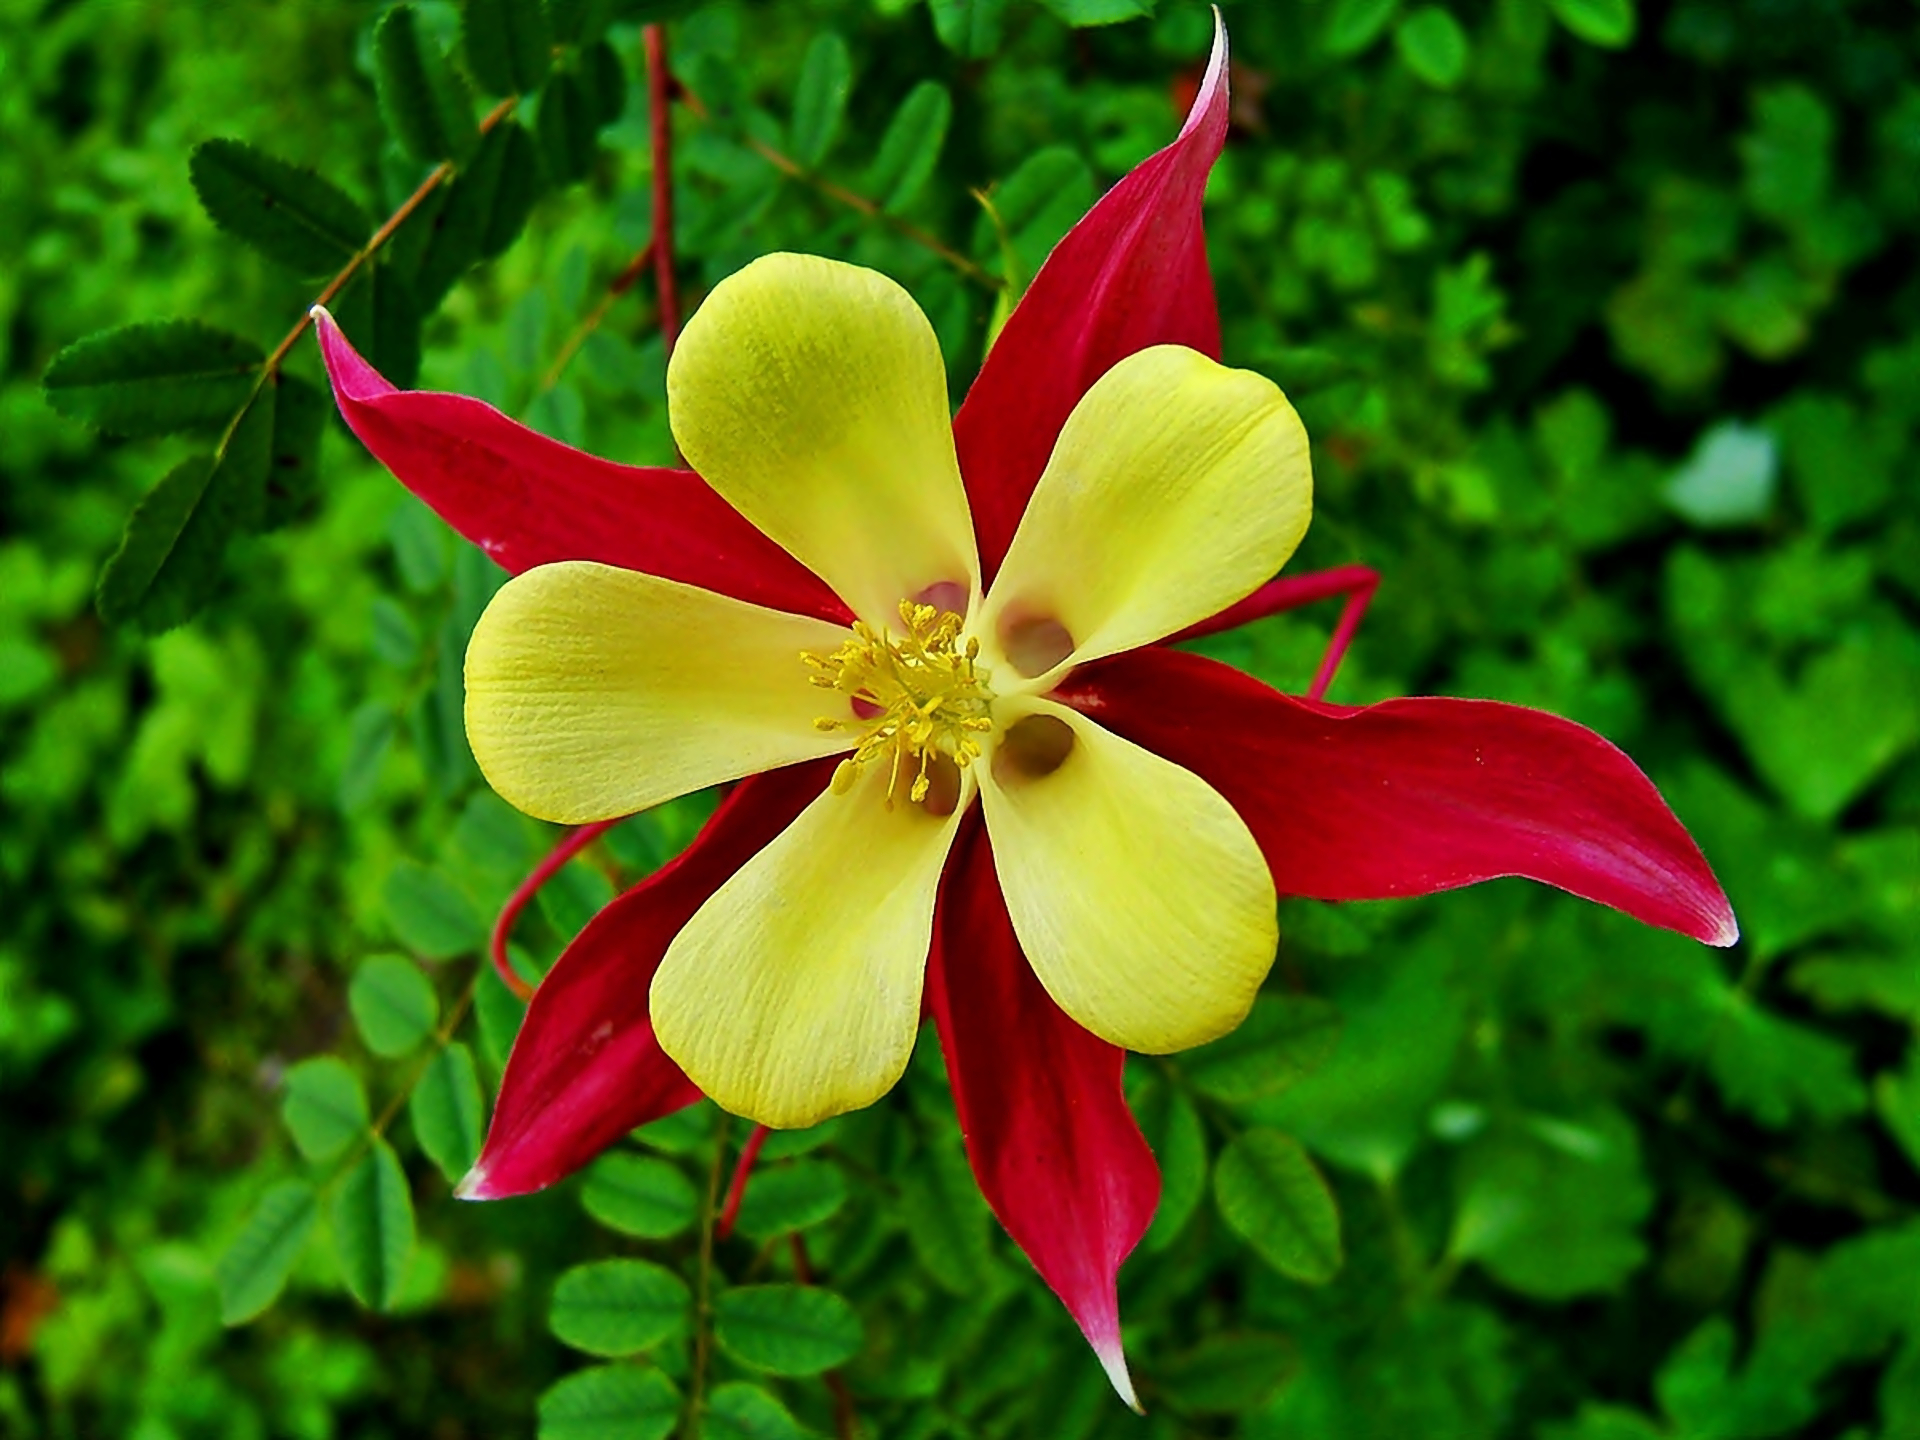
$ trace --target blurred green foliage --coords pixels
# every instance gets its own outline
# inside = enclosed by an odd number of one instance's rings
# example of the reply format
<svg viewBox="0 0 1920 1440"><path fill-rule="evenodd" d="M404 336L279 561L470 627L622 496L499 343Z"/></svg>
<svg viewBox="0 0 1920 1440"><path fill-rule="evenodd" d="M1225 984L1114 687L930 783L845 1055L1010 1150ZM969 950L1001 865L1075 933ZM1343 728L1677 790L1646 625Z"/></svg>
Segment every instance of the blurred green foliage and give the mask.
<svg viewBox="0 0 1920 1440"><path fill-rule="evenodd" d="M1367 562L1386 578L1334 698L1440 691L1540 704L1600 728L1655 774L1727 882L1746 938L1722 955L1515 881L1413 904L1284 907L1282 958L1250 1028L1199 1053L1132 1064L1129 1089L1166 1174L1160 1216L1123 1275L1123 1312L1148 1419L1124 1412L1064 1314L992 1223L969 1177L932 1046L882 1105L768 1146L715 1266L712 1335L696 1337L702 1222L743 1132L702 1106L656 1125L546 1196L479 1207L455 1204L519 1010L478 957L492 914L555 837L484 790L460 730L460 652L499 573L376 469L320 407L310 338L218 450L268 352L369 232L445 159L450 179L338 299L342 319L398 378L477 394L563 439L629 461L667 460L662 349L645 287L611 289L652 225L639 23L664 18L688 105L676 117L678 241L689 299L759 252L800 247L877 265L915 290L964 388L1000 303L1103 187L1171 136L1207 49L1210 15L1191 0L886 0L162 6L34 0L0 19L0 1383L6 1437L667 1436L711 1340L707 1437L833 1434L841 1385L868 1435L1675 1440L1920 1437L1920 295L1920 34L1891 0L1244 1L1230 5L1237 129L1207 197L1228 358L1285 384L1314 434L1319 512L1300 565ZM710 803L697 797L628 822L559 874L518 929L515 960L534 978L600 904L686 844ZM1209 647L1285 688L1304 687L1331 617L1271 619ZM172 319L185 325L67 350L94 333Z"/></svg>

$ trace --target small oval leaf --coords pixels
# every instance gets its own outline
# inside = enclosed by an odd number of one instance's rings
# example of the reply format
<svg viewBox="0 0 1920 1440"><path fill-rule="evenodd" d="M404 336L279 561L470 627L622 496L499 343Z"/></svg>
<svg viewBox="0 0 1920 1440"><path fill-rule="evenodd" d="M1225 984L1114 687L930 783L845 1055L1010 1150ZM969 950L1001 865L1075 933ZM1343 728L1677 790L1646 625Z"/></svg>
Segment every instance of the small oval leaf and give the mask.
<svg viewBox="0 0 1920 1440"><path fill-rule="evenodd" d="M641 1238L664 1239L680 1233L693 1224L699 1207L698 1191L679 1168L663 1160L616 1151L601 1157L590 1167L582 1194L583 1206L594 1219L616 1231Z"/></svg>
<svg viewBox="0 0 1920 1440"><path fill-rule="evenodd" d="M420 1147L450 1181L456 1182L466 1174L478 1157L484 1136L485 1106L472 1053L465 1044L454 1041L437 1053L419 1080L409 1100L409 1114Z"/></svg>
<svg viewBox="0 0 1920 1440"><path fill-rule="evenodd" d="M1215 1169L1215 1195L1222 1217L1276 1270L1303 1283L1322 1284L1334 1278L1343 1263L1340 1219L1334 1199L1318 1169L1297 1141L1275 1130L1255 1129L1242 1134L1222 1152Z"/></svg>
<svg viewBox="0 0 1920 1440"><path fill-rule="evenodd" d="M310 1161L321 1164L336 1158L369 1127L370 1117L365 1091L357 1075L342 1061L329 1055L303 1061L290 1068L285 1076L286 1094L281 1113L301 1154Z"/></svg>
<svg viewBox="0 0 1920 1440"><path fill-rule="evenodd" d="M671 1380L658 1370L618 1366L594 1366L563 1378L544 1393L538 1403L538 1440L662 1440L674 1430L680 1416L681 1396Z"/></svg>
<svg viewBox="0 0 1920 1440"><path fill-rule="evenodd" d="M823 30L811 43L803 63L795 95L791 132L794 157L805 167L817 167L830 152L840 132L852 83L852 62L846 43L836 32Z"/></svg>
<svg viewBox="0 0 1920 1440"><path fill-rule="evenodd" d="M743 1363L783 1376L810 1376L846 1363L857 1354L865 1341L860 1319L849 1303L837 1294L819 1288L787 1284L740 1286L719 1296L714 1307L715 1336L723 1348Z"/></svg>
<svg viewBox="0 0 1920 1440"><path fill-rule="evenodd" d="M393 1058L413 1050L437 1024L440 1003L432 985L415 964L395 955L376 955L362 963L349 988L349 1006L365 1044L378 1056Z"/></svg>
<svg viewBox="0 0 1920 1440"><path fill-rule="evenodd" d="M292 1179L275 1185L262 1197L245 1225L216 1265L223 1324L240 1325L265 1311L278 1297L311 1232L318 1214L317 1195L311 1184Z"/></svg>
<svg viewBox="0 0 1920 1440"><path fill-rule="evenodd" d="M690 1294L684 1281L666 1268L643 1260L617 1259L578 1265L562 1274L556 1286L549 1315L550 1329L559 1340L586 1353L611 1357L628 1355L647 1349L683 1332L689 1318Z"/></svg>
<svg viewBox="0 0 1920 1440"><path fill-rule="evenodd" d="M382 1310L390 1308L400 1291L415 1242L414 1210L405 1176L394 1152L382 1138L373 1139L365 1156L338 1182L329 1211L341 1272L351 1293L366 1306Z"/></svg>

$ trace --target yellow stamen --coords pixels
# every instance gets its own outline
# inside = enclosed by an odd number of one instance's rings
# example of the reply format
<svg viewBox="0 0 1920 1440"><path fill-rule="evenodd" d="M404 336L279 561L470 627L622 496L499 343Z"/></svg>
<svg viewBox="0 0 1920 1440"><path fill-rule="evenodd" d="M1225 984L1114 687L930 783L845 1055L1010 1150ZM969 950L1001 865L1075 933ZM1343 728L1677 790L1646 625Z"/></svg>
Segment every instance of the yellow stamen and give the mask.
<svg viewBox="0 0 1920 1440"><path fill-rule="evenodd" d="M863 765L885 759L890 772L887 800L889 809L905 775L909 801L923 804L932 788L928 767L943 755L964 769L983 753L979 735L992 730L988 672L977 664L980 643L970 636L961 644L962 616L904 600L898 610L906 632L899 638L856 621L853 637L831 653L801 652L813 684L847 694L855 704L877 712L866 718L819 717L814 724L822 731L856 729L865 732L850 756L837 768L832 787L837 794L849 790Z"/></svg>

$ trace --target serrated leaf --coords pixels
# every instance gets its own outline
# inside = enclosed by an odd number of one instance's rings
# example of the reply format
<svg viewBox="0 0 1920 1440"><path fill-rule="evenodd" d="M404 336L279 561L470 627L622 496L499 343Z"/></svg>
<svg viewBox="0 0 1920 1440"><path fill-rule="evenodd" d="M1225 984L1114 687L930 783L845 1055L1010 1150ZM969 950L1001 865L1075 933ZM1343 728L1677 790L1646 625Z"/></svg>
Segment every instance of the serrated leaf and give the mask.
<svg viewBox="0 0 1920 1440"><path fill-rule="evenodd" d="M447 959L477 950L486 940L486 928L472 901L441 874L410 860L401 860L390 873L382 893L386 917L401 942L414 953L429 960Z"/></svg>
<svg viewBox="0 0 1920 1440"><path fill-rule="evenodd" d="M1401 0L1334 0L1321 35L1321 47L1330 55L1340 58L1356 56L1368 48L1387 28L1398 12Z"/></svg>
<svg viewBox="0 0 1920 1440"><path fill-rule="evenodd" d="M963 58L978 59L992 54L999 46L1007 0L928 0L936 32L943 44Z"/></svg>
<svg viewBox="0 0 1920 1440"><path fill-rule="evenodd" d="M364 1304L379 1311L390 1308L403 1283L415 1242L415 1222L411 1196L399 1160L384 1139L374 1138L365 1156L339 1181L330 1206L330 1219L342 1274L351 1293Z"/></svg>
<svg viewBox="0 0 1920 1440"><path fill-rule="evenodd" d="M852 61L846 43L838 34L829 30L814 37L804 59L795 95L791 131L792 156L807 168L817 167L830 152L840 132L852 83Z"/></svg>
<svg viewBox="0 0 1920 1440"><path fill-rule="evenodd" d="M374 1054L391 1058L407 1053L424 1040L439 1018L439 1001L432 985L415 964L397 956L376 954L361 964L349 988L349 1005L362 1038Z"/></svg>
<svg viewBox="0 0 1920 1440"><path fill-rule="evenodd" d="M563 70L553 78L543 95L537 119L537 137L549 172L563 184L582 180L591 170L598 150L593 101L579 74Z"/></svg>
<svg viewBox="0 0 1920 1440"><path fill-rule="evenodd" d="M736 1219L737 1230L750 1237L769 1237L822 1224L838 1212L849 1194L845 1175L837 1165L825 1160L803 1160L787 1165L765 1167L753 1173Z"/></svg>
<svg viewBox="0 0 1920 1440"><path fill-rule="evenodd" d="M1227 1104L1240 1104L1279 1093L1321 1068L1332 1058L1340 1039L1340 1016L1334 1005L1313 996L1260 994L1246 1020L1236 1030L1185 1055L1180 1066L1196 1089Z"/></svg>
<svg viewBox="0 0 1920 1440"><path fill-rule="evenodd" d="M472 1054L466 1044L453 1041L436 1053L416 1085L409 1101L409 1113L415 1135L422 1149L451 1182L458 1182L471 1168L480 1153L485 1129L485 1104Z"/></svg>
<svg viewBox="0 0 1920 1440"><path fill-rule="evenodd" d="M284 161L236 140L216 139L197 146L190 159L190 179L204 209L220 228L248 242L263 254L302 275L329 274L342 268L359 250L372 230L371 222L357 202L312 169Z"/></svg>
<svg viewBox="0 0 1920 1440"><path fill-rule="evenodd" d="M1636 30L1637 21L1634 0L1548 0L1549 7L1564 27L1583 41L1606 48L1621 48L1630 43Z"/></svg>
<svg viewBox="0 0 1920 1440"><path fill-rule="evenodd" d="M267 1310L280 1294L312 1230L318 1214L317 1192L305 1181L291 1180L278 1183L263 1195L240 1232L216 1265L222 1324L242 1324Z"/></svg>
<svg viewBox="0 0 1920 1440"><path fill-rule="evenodd" d="M311 1162L324 1163L337 1157L369 1127L370 1115L366 1094L359 1078L344 1062L333 1056L322 1056L300 1062L287 1070L282 1115L302 1155Z"/></svg>
<svg viewBox="0 0 1920 1440"><path fill-rule="evenodd" d="M543 85L550 71L553 37L542 0L466 0L462 17L463 42L470 72L487 92L498 95L525 95Z"/></svg>
<svg viewBox="0 0 1920 1440"><path fill-rule="evenodd" d="M1451 12L1437 5L1423 5L1404 17L1395 29L1395 43L1402 60L1421 80L1438 89L1451 89L1464 77L1470 53L1467 35Z"/></svg>
<svg viewBox="0 0 1920 1440"><path fill-rule="evenodd" d="M86 337L62 350L48 368L42 384L49 404L60 413L125 437L149 437L228 422L251 395L263 353L251 342L191 319L140 323Z"/></svg>
<svg viewBox="0 0 1920 1440"><path fill-rule="evenodd" d="M538 1401L538 1440L663 1440L672 1433L680 1417L681 1397L671 1380L659 1370L617 1366L596 1366L571 1374L550 1387Z"/></svg>
<svg viewBox="0 0 1920 1440"><path fill-rule="evenodd" d="M618 1151L601 1156L588 1170L581 1198L584 1208L596 1220L614 1230L641 1238L664 1239L680 1233L694 1224L700 1199L694 1185L679 1168L663 1160Z"/></svg>
<svg viewBox="0 0 1920 1440"><path fill-rule="evenodd" d="M520 235L540 189L540 161L532 136L517 122L505 121L488 132L472 160L449 185L445 202L432 218L433 232L422 253L414 281L415 296L422 308L431 311L474 263L499 255Z"/></svg>
<svg viewBox="0 0 1920 1440"><path fill-rule="evenodd" d="M1335 1201L1322 1176L1298 1141L1273 1129L1248 1130L1225 1148L1215 1166L1215 1194L1222 1216L1276 1271L1306 1284L1325 1284L1337 1274L1343 1263L1340 1219Z"/></svg>
<svg viewBox="0 0 1920 1440"><path fill-rule="evenodd" d="M711 1393L703 1422L703 1440L807 1440L808 1434L779 1401L758 1386L742 1382L731 1382L715 1387Z"/></svg>
<svg viewBox="0 0 1920 1440"><path fill-rule="evenodd" d="M422 315L411 285L395 265L384 262L365 268L338 298L333 312L342 329L381 374L398 387L411 386L420 368Z"/></svg>
<svg viewBox="0 0 1920 1440"><path fill-rule="evenodd" d="M745 1364L780 1375L803 1376L816 1374L843 1364L857 1355L865 1340L859 1317L843 1297L818 1287L778 1284L737 1287L720 1295L714 1305L715 1337L723 1348Z"/></svg>
<svg viewBox="0 0 1920 1440"><path fill-rule="evenodd" d="M890 212L897 212L909 206L926 184L938 162L952 115L952 100L946 88L929 79L916 85L903 101L888 126L867 179L867 190Z"/></svg>
<svg viewBox="0 0 1920 1440"><path fill-rule="evenodd" d="M580 1264L564 1272L556 1286L549 1314L550 1329L563 1343L587 1353L609 1357L636 1354L680 1334L688 1324L691 1295L684 1281L666 1268L646 1261L619 1259Z"/></svg>
<svg viewBox="0 0 1920 1440"><path fill-rule="evenodd" d="M477 141L477 129L465 85L451 71L438 49L424 33L413 6L401 3L388 11L374 31L374 71L379 104L389 130L412 157L425 164L464 159Z"/></svg>
<svg viewBox="0 0 1920 1440"><path fill-rule="evenodd" d="M273 529L299 518L315 494L318 475L319 445L331 404L318 387L298 377L277 371L269 382L274 392L273 425L270 462L267 474L263 529Z"/></svg>

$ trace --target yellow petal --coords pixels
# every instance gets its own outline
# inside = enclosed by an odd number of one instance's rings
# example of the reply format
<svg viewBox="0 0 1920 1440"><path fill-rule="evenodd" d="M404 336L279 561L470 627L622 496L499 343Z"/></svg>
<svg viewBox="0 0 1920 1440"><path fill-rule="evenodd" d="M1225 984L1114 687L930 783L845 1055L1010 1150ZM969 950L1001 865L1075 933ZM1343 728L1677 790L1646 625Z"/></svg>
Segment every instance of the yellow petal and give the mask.
<svg viewBox="0 0 1920 1440"><path fill-rule="evenodd" d="M562 562L532 569L510 580L493 598L473 632L466 655L466 729L474 756L495 791L525 813L563 824L622 816L712 784L848 748L848 737L816 730L814 718L844 711L845 699L813 687L800 651L834 648L848 637L841 627L748 604L703 589L593 562Z"/></svg>
<svg viewBox="0 0 1920 1440"><path fill-rule="evenodd" d="M908 802L885 810L886 770L872 765L846 794L825 793L707 900L671 944L651 985L651 1019L662 1049L722 1108L775 1128L799 1128L874 1102L896 1082L908 1062L920 1021L922 988L939 877L965 805L939 818Z"/></svg>
<svg viewBox="0 0 1920 1440"><path fill-rule="evenodd" d="M1116 363L1081 399L1064 426L990 593L980 629L1025 676L1127 650L1170 635L1244 597L1279 571L1306 531L1311 511L1311 479L1306 432L1281 391L1263 376L1222 366L1185 347L1158 345ZM1057 645L1040 645L1036 660L1023 657L1020 636L1056 623Z"/></svg>
<svg viewBox="0 0 1920 1440"><path fill-rule="evenodd" d="M1250 832L1228 803L1199 777L1056 703L1035 699L1018 702L1009 719L1024 711L1041 719L1009 725L991 763L979 766L985 818L1014 929L1039 980L1065 1012L1096 1035L1129 1050L1162 1054L1203 1043L1231 1030L1244 1018L1277 952L1275 893L1269 870ZM1021 744L1028 732L1059 734L1056 721L1071 727L1072 743ZM1036 774L1009 763L1023 752L1041 757Z"/></svg>
<svg viewBox="0 0 1920 1440"><path fill-rule="evenodd" d="M860 617L875 625L897 625L897 605L936 585L959 585L969 597L978 591L978 563L952 436L944 365L932 328L907 291L878 272L813 256L779 253L761 258L719 283L692 318L671 357L668 373L669 412L675 438L692 466L751 522L820 576Z"/></svg>

